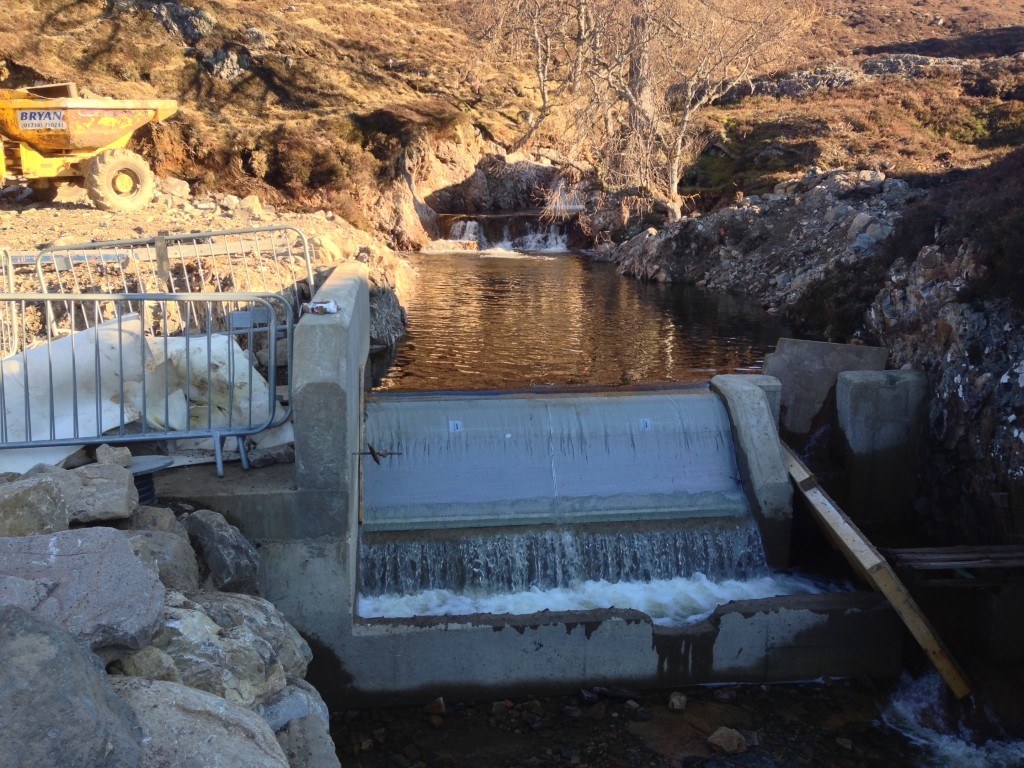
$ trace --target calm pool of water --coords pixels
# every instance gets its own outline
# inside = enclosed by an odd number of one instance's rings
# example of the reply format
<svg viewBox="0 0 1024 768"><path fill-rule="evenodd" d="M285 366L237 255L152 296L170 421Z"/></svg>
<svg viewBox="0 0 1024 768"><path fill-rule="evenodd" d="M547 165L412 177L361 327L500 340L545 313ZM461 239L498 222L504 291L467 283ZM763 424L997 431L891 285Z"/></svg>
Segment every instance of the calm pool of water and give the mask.
<svg viewBox="0 0 1024 768"><path fill-rule="evenodd" d="M475 253L441 253L411 254L410 259L419 272L417 294L407 303L409 332L377 389L385 391L482 390L558 386L620 386L640 384L702 382L719 373L757 372L780 337L790 335L786 327L747 298L711 294L683 285L646 284L617 274L612 264L595 262L579 253L526 253L498 250Z"/></svg>

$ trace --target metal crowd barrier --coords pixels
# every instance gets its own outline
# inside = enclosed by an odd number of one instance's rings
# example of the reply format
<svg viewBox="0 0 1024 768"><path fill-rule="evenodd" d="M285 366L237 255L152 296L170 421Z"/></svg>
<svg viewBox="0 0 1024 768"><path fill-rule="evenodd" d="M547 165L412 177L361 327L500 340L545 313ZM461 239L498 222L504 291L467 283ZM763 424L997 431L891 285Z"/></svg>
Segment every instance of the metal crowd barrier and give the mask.
<svg viewBox="0 0 1024 768"><path fill-rule="evenodd" d="M46 247L33 260L39 292L76 294L91 293L195 294L237 292L273 293L285 297L294 320L298 319L301 304L308 299L313 287L312 253L308 240L302 231L289 225L212 232L163 234L151 238Z"/></svg>
<svg viewBox="0 0 1024 768"><path fill-rule="evenodd" d="M19 348L19 339L17 333L18 325L14 305L2 305L0 309L0 359L16 353ZM13 261L7 249L0 249L0 289L8 293L14 293L14 270Z"/></svg>
<svg viewBox="0 0 1024 768"><path fill-rule="evenodd" d="M290 341L293 321L284 297L246 293L170 294L93 293L73 295L0 293L0 337L36 340L0 363L0 449L167 440L212 440L219 475L223 474L223 440L236 437L243 468L249 468L245 440L286 421L288 414L281 415L277 397L277 343L279 326ZM265 377L258 372L252 359L259 348L265 350ZM176 336L162 331L176 326Z"/></svg>

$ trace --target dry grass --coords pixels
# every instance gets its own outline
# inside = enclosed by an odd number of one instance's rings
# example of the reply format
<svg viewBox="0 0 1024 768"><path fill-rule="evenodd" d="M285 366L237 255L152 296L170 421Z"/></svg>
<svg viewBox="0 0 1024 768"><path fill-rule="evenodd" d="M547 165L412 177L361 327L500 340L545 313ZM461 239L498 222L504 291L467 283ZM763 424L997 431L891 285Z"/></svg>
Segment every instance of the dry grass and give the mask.
<svg viewBox="0 0 1024 768"><path fill-rule="evenodd" d="M202 187L258 192L280 204L320 204L341 194L358 196L360 188L392 173L397 152L420 135L447 131L455 124L470 122L497 140L510 143L519 135L521 114L532 106L530 79L523 62L491 61L451 15L447 0L188 0L186 6L207 12L217 24L191 48L150 11L117 12L122 0L4 0L0 9L0 82L14 86L39 80L75 82L98 93L123 98L177 98L183 107L171 124L142 132L140 145L162 172L182 176ZM1023 135L1022 86L1015 99L969 92L962 81L936 79L878 84L800 100L755 100L711 114L735 157L705 158L689 180L704 192L739 187L755 192L809 165L879 167L896 174L933 174L951 167L978 167L998 156ZM930 0L926 6L911 0L831 0L813 39L802 52L807 61L830 60L863 50L994 53L1022 38L1024 12L1018 3L982 0L968 7L949 0ZM253 62L244 76L229 81L212 76L204 62L223 49L245 53Z"/></svg>

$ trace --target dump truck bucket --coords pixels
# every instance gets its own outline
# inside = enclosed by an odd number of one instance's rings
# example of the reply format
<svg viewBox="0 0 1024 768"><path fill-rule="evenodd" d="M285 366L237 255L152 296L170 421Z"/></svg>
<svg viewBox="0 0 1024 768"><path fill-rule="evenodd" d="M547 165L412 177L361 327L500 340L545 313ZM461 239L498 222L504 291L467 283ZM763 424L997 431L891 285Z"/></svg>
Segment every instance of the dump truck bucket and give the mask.
<svg viewBox="0 0 1024 768"><path fill-rule="evenodd" d="M111 146L124 146L135 130L148 123L165 120L177 111L177 103L172 100L125 100L70 98L44 98L30 91L0 89L0 134L13 141L23 142L42 154L57 152L87 153Z"/></svg>

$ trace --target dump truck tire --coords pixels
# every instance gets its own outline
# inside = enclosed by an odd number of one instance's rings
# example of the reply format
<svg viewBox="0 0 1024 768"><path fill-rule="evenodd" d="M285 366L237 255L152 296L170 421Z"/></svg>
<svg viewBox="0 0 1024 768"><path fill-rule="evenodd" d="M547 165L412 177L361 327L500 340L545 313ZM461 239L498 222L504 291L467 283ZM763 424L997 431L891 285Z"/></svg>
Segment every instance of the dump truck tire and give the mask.
<svg viewBox="0 0 1024 768"><path fill-rule="evenodd" d="M100 209L121 212L137 211L147 206L152 200L155 190L155 182L153 174L147 162L140 156L127 150L106 150L90 160L86 173L86 188L89 199Z"/></svg>

